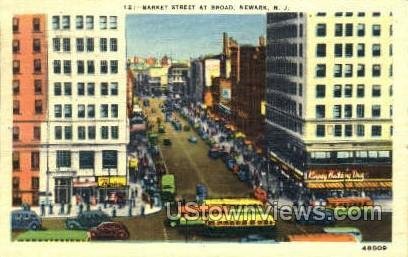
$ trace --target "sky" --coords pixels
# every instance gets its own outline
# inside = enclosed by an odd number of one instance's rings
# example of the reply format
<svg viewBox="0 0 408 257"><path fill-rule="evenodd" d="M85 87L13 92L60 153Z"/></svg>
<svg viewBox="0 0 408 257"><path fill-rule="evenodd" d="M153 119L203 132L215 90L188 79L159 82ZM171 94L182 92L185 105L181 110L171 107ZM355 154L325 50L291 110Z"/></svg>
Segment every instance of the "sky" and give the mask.
<svg viewBox="0 0 408 257"><path fill-rule="evenodd" d="M266 15L129 15L126 20L127 48L127 53L128 57L135 56L140 56L144 57L151 56L160 57L166 54L175 59L186 59L199 57L200 55L215 54L221 53L222 49L222 33L226 32L241 44L258 44L258 37L266 34Z"/></svg>

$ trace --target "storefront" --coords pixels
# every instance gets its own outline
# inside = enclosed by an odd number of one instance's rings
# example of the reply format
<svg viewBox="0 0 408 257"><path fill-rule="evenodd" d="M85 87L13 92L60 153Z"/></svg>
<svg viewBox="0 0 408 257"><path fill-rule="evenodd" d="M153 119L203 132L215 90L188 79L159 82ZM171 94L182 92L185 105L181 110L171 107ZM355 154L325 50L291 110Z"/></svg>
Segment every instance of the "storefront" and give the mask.
<svg viewBox="0 0 408 257"><path fill-rule="evenodd" d="M96 192L97 184L95 180L95 177L91 176L93 177L80 177L74 178L73 183L73 193L75 197L76 201L76 204L82 203L94 205L97 203L96 200Z"/></svg>
<svg viewBox="0 0 408 257"><path fill-rule="evenodd" d="M55 180L55 185L54 189L55 199L54 197L55 203L68 203L71 201L72 189L72 177L56 177Z"/></svg>
<svg viewBox="0 0 408 257"><path fill-rule="evenodd" d="M106 201L110 203L115 204L125 203L128 198L128 188L126 176L101 176L97 178L97 185L98 199L101 203Z"/></svg>

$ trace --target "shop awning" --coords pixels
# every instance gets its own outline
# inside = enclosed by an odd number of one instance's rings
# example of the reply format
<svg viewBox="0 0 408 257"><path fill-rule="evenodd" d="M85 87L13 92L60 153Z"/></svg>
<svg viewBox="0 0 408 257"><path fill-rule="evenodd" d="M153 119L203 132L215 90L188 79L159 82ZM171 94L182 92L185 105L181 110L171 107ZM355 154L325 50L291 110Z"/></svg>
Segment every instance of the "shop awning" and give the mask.
<svg viewBox="0 0 408 257"><path fill-rule="evenodd" d="M81 187L96 187L97 185L97 183L95 182L75 182L74 180L73 185L74 188Z"/></svg>
<svg viewBox="0 0 408 257"><path fill-rule="evenodd" d="M347 182L307 182L306 184L309 189L342 189L346 188L371 189L388 189L392 188L392 182L390 181L357 181L349 182L345 181Z"/></svg>

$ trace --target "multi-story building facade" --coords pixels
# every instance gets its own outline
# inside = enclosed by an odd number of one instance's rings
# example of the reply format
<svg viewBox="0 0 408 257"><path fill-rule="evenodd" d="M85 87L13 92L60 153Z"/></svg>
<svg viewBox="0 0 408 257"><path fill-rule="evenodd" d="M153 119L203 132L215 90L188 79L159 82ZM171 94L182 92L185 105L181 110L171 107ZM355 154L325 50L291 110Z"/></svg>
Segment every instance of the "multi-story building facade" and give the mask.
<svg viewBox="0 0 408 257"><path fill-rule="evenodd" d="M38 205L39 201L40 165L40 152L43 147L42 141L44 133L41 128L45 121L47 112L47 51L46 28L46 19L44 15L19 15L13 17L13 40L12 44L13 56L13 80L12 84L13 96L13 155L12 165L13 169L12 188L12 203L17 206L23 203L27 203L31 205Z"/></svg>
<svg viewBox="0 0 408 257"><path fill-rule="evenodd" d="M203 102L204 80L204 78L203 63L201 59L195 59L191 61L190 66L190 77L189 88L188 93L189 91L188 97L192 103L199 104Z"/></svg>
<svg viewBox="0 0 408 257"><path fill-rule="evenodd" d="M40 173L40 188L45 201L49 201L56 203L70 203L74 198L81 199L85 202L93 202L104 199L111 193L125 194L127 181L127 163L126 146L128 142L127 95L127 78L125 44L125 21L111 14L62 13L47 16L48 46L48 121L40 130L45 131L43 140L48 146L41 151Z"/></svg>
<svg viewBox="0 0 408 257"><path fill-rule="evenodd" d="M168 72L168 86L170 91L175 95L184 96L187 92L187 86L189 83L189 67L187 64L181 63L174 63L169 67Z"/></svg>
<svg viewBox="0 0 408 257"><path fill-rule="evenodd" d="M315 193L331 191L358 193L363 191L378 190L390 191L391 187L392 129L392 14L388 12L350 12L322 13L271 13L267 14L266 101L266 119L268 130L267 134L269 141L268 146L274 160L280 163L283 171Z"/></svg>

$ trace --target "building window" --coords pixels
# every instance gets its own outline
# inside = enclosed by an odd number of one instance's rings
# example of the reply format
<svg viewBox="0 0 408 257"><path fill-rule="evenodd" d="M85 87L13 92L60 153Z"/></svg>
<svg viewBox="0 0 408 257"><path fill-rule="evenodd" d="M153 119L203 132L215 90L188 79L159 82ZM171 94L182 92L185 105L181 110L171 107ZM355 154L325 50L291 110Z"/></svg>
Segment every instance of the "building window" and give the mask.
<svg viewBox="0 0 408 257"><path fill-rule="evenodd" d="M39 39L33 39L33 52L36 53L40 53L41 51L41 40Z"/></svg>
<svg viewBox="0 0 408 257"><path fill-rule="evenodd" d="M39 177L32 177L31 180L31 186L32 190L37 191L38 191L39 187ZM38 202L37 200L37 204L38 206ZM34 196L33 197L34 199Z"/></svg>
<svg viewBox="0 0 408 257"><path fill-rule="evenodd" d="M71 82L64 82L64 95L69 96L73 95L72 94L72 86Z"/></svg>
<svg viewBox="0 0 408 257"><path fill-rule="evenodd" d="M342 46L344 45L340 44L335 44L334 50L335 54L335 57L342 57Z"/></svg>
<svg viewBox="0 0 408 257"><path fill-rule="evenodd" d="M34 73L41 73L41 60L39 59L35 59L33 63L34 69Z"/></svg>
<svg viewBox="0 0 408 257"><path fill-rule="evenodd" d="M18 40L13 40L13 46L12 44L13 53L15 54L20 52L20 41Z"/></svg>
<svg viewBox="0 0 408 257"><path fill-rule="evenodd" d="M72 126L65 126L64 129L64 136L66 140L71 140L72 138Z"/></svg>
<svg viewBox="0 0 408 257"><path fill-rule="evenodd" d="M364 118L365 114L365 106L362 104L357 104L356 107L356 117L359 118Z"/></svg>
<svg viewBox="0 0 408 257"><path fill-rule="evenodd" d="M347 137L351 137L352 135L352 125L345 125L345 136Z"/></svg>
<svg viewBox="0 0 408 257"><path fill-rule="evenodd" d="M84 74L85 71L84 62L83 60L78 60L77 63L77 74Z"/></svg>
<svg viewBox="0 0 408 257"><path fill-rule="evenodd" d="M353 24L349 23L345 24L345 36L353 36Z"/></svg>
<svg viewBox="0 0 408 257"><path fill-rule="evenodd" d="M111 126L111 138L114 139L118 139L119 137L119 131L118 126Z"/></svg>
<svg viewBox="0 0 408 257"><path fill-rule="evenodd" d="M302 105L300 102L298 105L298 116L301 117L302 117L303 111Z"/></svg>
<svg viewBox="0 0 408 257"><path fill-rule="evenodd" d="M55 74L60 74L61 72L61 61L59 60L54 60L53 65L53 69Z"/></svg>
<svg viewBox="0 0 408 257"><path fill-rule="evenodd" d="M345 56L348 57L352 57L353 55L353 44L345 44Z"/></svg>
<svg viewBox="0 0 408 257"><path fill-rule="evenodd" d="M299 77L302 77L303 75L303 64L301 63L299 63L299 68L298 69L299 73Z"/></svg>
<svg viewBox="0 0 408 257"><path fill-rule="evenodd" d="M20 91L20 81L18 80L13 80L12 84L13 86L13 94L14 96L19 95Z"/></svg>
<svg viewBox="0 0 408 257"><path fill-rule="evenodd" d="M325 137L325 125L317 125L316 128L316 137Z"/></svg>
<svg viewBox="0 0 408 257"><path fill-rule="evenodd" d="M20 131L19 127L13 127L13 141L19 141L20 139Z"/></svg>
<svg viewBox="0 0 408 257"><path fill-rule="evenodd" d="M56 156L56 162L57 168L66 167L71 167L71 151L64 151L58 150Z"/></svg>
<svg viewBox="0 0 408 257"><path fill-rule="evenodd" d="M95 157L94 151L80 151L79 154L79 168L82 169L93 169L94 167L94 155Z"/></svg>
<svg viewBox="0 0 408 257"><path fill-rule="evenodd" d="M79 105L78 106L78 118L85 118L85 105L81 105L83 104Z"/></svg>
<svg viewBox="0 0 408 257"><path fill-rule="evenodd" d="M62 92L62 87L60 82L55 82L54 85L54 95L57 96L61 96Z"/></svg>
<svg viewBox="0 0 408 257"><path fill-rule="evenodd" d="M70 29L70 16L62 16L62 29Z"/></svg>
<svg viewBox="0 0 408 257"><path fill-rule="evenodd" d="M88 139L95 139L96 135L96 127L94 126L88 126Z"/></svg>
<svg viewBox="0 0 408 257"><path fill-rule="evenodd" d="M358 124L357 127L357 136L362 137L365 135L365 126L362 124Z"/></svg>
<svg viewBox="0 0 408 257"><path fill-rule="evenodd" d="M372 88L372 97L380 97L381 95L381 86L379 85L373 85Z"/></svg>
<svg viewBox="0 0 408 257"><path fill-rule="evenodd" d="M372 26L372 36L380 36L381 34L381 26L379 24L375 24L373 25Z"/></svg>
<svg viewBox="0 0 408 257"><path fill-rule="evenodd" d="M102 150L103 168L117 168L117 151L108 150L104 150L103 152Z"/></svg>
<svg viewBox="0 0 408 257"><path fill-rule="evenodd" d="M88 38L86 39L87 43L87 51L89 52L93 52L94 50L94 38Z"/></svg>
<svg viewBox="0 0 408 257"><path fill-rule="evenodd" d="M340 125L335 125L334 128L334 136L337 137L341 137L342 135L342 126Z"/></svg>
<svg viewBox="0 0 408 257"><path fill-rule="evenodd" d="M85 84L80 82L78 83L77 84L77 95L80 96L84 96L85 94Z"/></svg>
<svg viewBox="0 0 408 257"><path fill-rule="evenodd" d="M64 117L67 118L72 118L72 105L70 104L65 104L64 107Z"/></svg>
<svg viewBox="0 0 408 257"><path fill-rule="evenodd" d="M86 16L86 29L90 30L94 28L94 17L92 16Z"/></svg>
<svg viewBox="0 0 408 257"><path fill-rule="evenodd" d="M95 116L95 105L91 104L92 105L88 105L87 108L87 112L88 118L94 118Z"/></svg>
<svg viewBox="0 0 408 257"><path fill-rule="evenodd" d="M357 97L361 98L365 96L365 86L362 84L358 84L357 87Z"/></svg>
<svg viewBox="0 0 408 257"><path fill-rule="evenodd" d="M76 40L76 44L77 52L83 52L84 50L84 38L77 38Z"/></svg>
<svg viewBox="0 0 408 257"><path fill-rule="evenodd" d="M389 77L392 77L393 75L393 66L394 65L390 64L389 69Z"/></svg>
<svg viewBox="0 0 408 257"><path fill-rule="evenodd" d="M12 155L12 162L13 170L20 170L20 153L18 152L13 152Z"/></svg>
<svg viewBox="0 0 408 257"><path fill-rule="evenodd" d="M352 64L345 64L345 77L352 77L353 69L353 68Z"/></svg>
<svg viewBox="0 0 408 257"><path fill-rule="evenodd" d="M63 43L63 51L66 52L70 52L71 50L70 45L71 47L70 42L70 38L64 38L62 39Z"/></svg>
<svg viewBox="0 0 408 257"><path fill-rule="evenodd" d="M108 73L108 62L105 60L101 60L100 63L100 72L101 74L105 74Z"/></svg>
<svg viewBox="0 0 408 257"><path fill-rule="evenodd" d="M38 170L39 168L40 159L40 155L38 151L34 151L32 152L31 153L31 169L34 170Z"/></svg>
<svg viewBox="0 0 408 257"><path fill-rule="evenodd" d="M13 21L12 27L13 33L15 33L19 32L19 19L15 17L12 19L12 23Z"/></svg>
<svg viewBox="0 0 408 257"><path fill-rule="evenodd" d="M377 137L381 136L382 132L382 127L379 125L373 125L371 128L371 136L373 137Z"/></svg>
<svg viewBox="0 0 408 257"><path fill-rule="evenodd" d="M316 105L316 118L321 119L321 118L325 118L325 105Z"/></svg>
<svg viewBox="0 0 408 257"><path fill-rule="evenodd" d="M101 138L104 139L108 139L109 137L109 127L107 126L102 126L101 129Z"/></svg>
<svg viewBox="0 0 408 257"><path fill-rule="evenodd" d="M391 84L389 87L389 95L390 97L393 96L393 87Z"/></svg>
<svg viewBox="0 0 408 257"><path fill-rule="evenodd" d="M375 57L380 56L381 54L381 45L379 44L373 44L372 47L372 56Z"/></svg>
<svg viewBox="0 0 408 257"><path fill-rule="evenodd" d="M351 98L352 96L353 89L351 84L346 84L344 87L344 97Z"/></svg>
<svg viewBox="0 0 408 257"><path fill-rule="evenodd" d="M117 118L118 116L118 105L116 104L112 104L111 107L111 117L113 118Z"/></svg>
<svg viewBox="0 0 408 257"><path fill-rule="evenodd" d="M56 30L60 29L60 17L58 16L53 16L52 19L52 26L53 30Z"/></svg>
<svg viewBox="0 0 408 257"><path fill-rule="evenodd" d="M88 74L94 74L95 72L95 70L94 61L87 61L87 68Z"/></svg>
<svg viewBox="0 0 408 257"><path fill-rule="evenodd" d="M34 127L33 128L33 139L36 140L41 140L41 127L36 127L38 126Z"/></svg>
<svg viewBox="0 0 408 257"><path fill-rule="evenodd" d="M111 86L110 90L111 88L110 92L111 90L111 95L118 95L118 84L117 82L113 82L109 85Z"/></svg>
<svg viewBox="0 0 408 257"><path fill-rule="evenodd" d="M61 39L59 38L53 38L53 51L55 52L59 52L61 48Z"/></svg>
<svg viewBox="0 0 408 257"><path fill-rule="evenodd" d="M363 64L358 64L357 67L357 76L360 77L364 77L365 75L365 65Z"/></svg>
<svg viewBox="0 0 408 257"><path fill-rule="evenodd" d="M118 46L117 42L117 39L115 38L111 38L110 41L110 51L115 52L117 52L117 44Z"/></svg>
<svg viewBox="0 0 408 257"><path fill-rule="evenodd" d="M84 23L83 16L76 16L76 29L83 29L84 25Z"/></svg>
<svg viewBox="0 0 408 257"><path fill-rule="evenodd" d="M373 105L372 108L372 118L379 118L381 115L381 105Z"/></svg>
<svg viewBox="0 0 408 257"><path fill-rule="evenodd" d="M95 92L95 83L87 83L87 95L90 96L94 96Z"/></svg>
<svg viewBox="0 0 408 257"><path fill-rule="evenodd" d="M365 55L365 44L357 44L357 56L360 57L364 57Z"/></svg>
<svg viewBox="0 0 408 257"><path fill-rule="evenodd" d="M59 105L54 105L54 117L57 118L61 118L62 116L62 105L58 104Z"/></svg>
<svg viewBox="0 0 408 257"><path fill-rule="evenodd" d="M341 105L334 105L333 108L333 118L341 118Z"/></svg>
<svg viewBox="0 0 408 257"><path fill-rule="evenodd" d="M13 74L19 74L20 72L20 61L18 60L13 60Z"/></svg>
<svg viewBox="0 0 408 257"><path fill-rule="evenodd" d="M303 57L303 45L301 42L299 45L299 57Z"/></svg>
<svg viewBox="0 0 408 257"><path fill-rule="evenodd" d="M108 83L102 82L101 85L101 95L104 96L108 95Z"/></svg>
<svg viewBox="0 0 408 257"><path fill-rule="evenodd" d="M365 17L365 13L363 12L358 12L358 17Z"/></svg>
<svg viewBox="0 0 408 257"><path fill-rule="evenodd" d="M298 94L299 96L303 96L303 85L304 84L300 83L298 85ZM111 94L112 96L112 93Z"/></svg>
<svg viewBox="0 0 408 257"><path fill-rule="evenodd" d="M347 104L345 105L344 106L344 118L351 118L352 116L352 106L351 104Z"/></svg>
<svg viewBox="0 0 408 257"><path fill-rule="evenodd" d="M78 126L78 139L80 140L84 140L86 136L85 126Z"/></svg>
<svg viewBox="0 0 408 257"><path fill-rule="evenodd" d="M359 23L357 26L357 35L361 37L365 36L365 24Z"/></svg>
<svg viewBox="0 0 408 257"><path fill-rule="evenodd" d="M338 23L336 24L335 25L335 36L337 37L341 37L343 34L343 25Z"/></svg>
<svg viewBox="0 0 408 257"><path fill-rule="evenodd" d="M64 74L71 74L71 61L69 60L64 60L63 63Z"/></svg>
<svg viewBox="0 0 408 257"><path fill-rule="evenodd" d="M111 16L109 17L110 21L110 29L117 29L117 16Z"/></svg>
<svg viewBox="0 0 408 257"><path fill-rule="evenodd" d="M108 105L106 104L102 104L100 107L101 118L107 118L108 116L108 111L109 113L108 109Z"/></svg>
<svg viewBox="0 0 408 257"><path fill-rule="evenodd" d="M326 65L324 64L317 64L316 67L316 77L325 77L326 75Z"/></svg>
<svg viewBox="0 0 408 257"><path fill-rule="evenodd" d="M112 74L114 74L118 73L118 61L116 60L111 60L110 63L110 69Z"/></svg>
<svg viewBox="0 0 408 257"><path fill-rule="evenodd" d="M100 29L105 30L103 29L107 29L107 16L101 16L99 17L100 25Z"/></svg>
<svg viewBox="0 0 408 257"><path fill-rule="evenodd" d="M336 12L335 15L335 17L342 17L343 15L343 13L341 12Z"/></svg>
<svg viewBox="0 0 408 257"><path fill-rule="evenodd" d="M13 114L18 115L20 114L20 104L19 100L13 100Z"/></svg>
<svg viewBox="0 0 408 257"><path fill-rule="evenodd" d="M317 44L316 49L316 56L319 57L325 57L326 55L326 44Z"/></svg>
<svg viewBox="0 0 408 257"><path fill-rule="evenodd" d="M379 12L373 12L372 16L374 17L378 17L382 14Z"/></svg>
<svg viewBox="0 0 408 257"><path fill-rule="evenodd" d="M316 29L316 35L319 36L326 36L326 24L325 24L319 23L321 24L317 24Z"/></svg>
<svg viewBox="0 0 408 257"><path fill-rule="evenodd" d="M334 84L333 97L338 98L342 96L342 85L336 84L335 86Z"/></svg>
<svg viewBox="0 0 408 257"><path fill-rule="evenodd" d="M342 64L335 64L334 67L334 77L341 77L342 75Z"/></svg>
<svg viewBox="0 0 408 257"><path fill-rule="evenodd" d="M346 17L350 17L354 15L353 14L352 12L346 12L345 15Z"/></svg>
<svg viewBox="0 0 408 257"><path fill-rule="evenodd" d="M100 51L102 52L106 52L107 50L107 38L100 38Z"/></svg>
<svg viewBox="0 0 408 257"><path fill-rule="evenodd" d="M40 18L33 18L33 31L36 32L40 32Z"/></svg>
<svg viewBox="0 0 408 257"><path fill-rule="evenodd" d="M43 109L42 100L35 100L35 114L41 114L43 113Z"/></svg>
<svg viewBox="0 0 408 257"><path fill-rule="evenodd" d="M62 138L62 127L60 126L56 126L55 128L54 135L56 140L61 140Z"/></svg>
<svg viewBox="0 0 408 257"><path fill-rule="evenodd" d="M381 66L378 64L374 64L372 67L372 75L373 77L377 77L381 76Z"/></svg>
<svg viewBox="0 0 408 257"><path fill-rule="evenodd" d="M389 114L391 118L393 115L393 105L390 105L389 108Z"/></svg>

